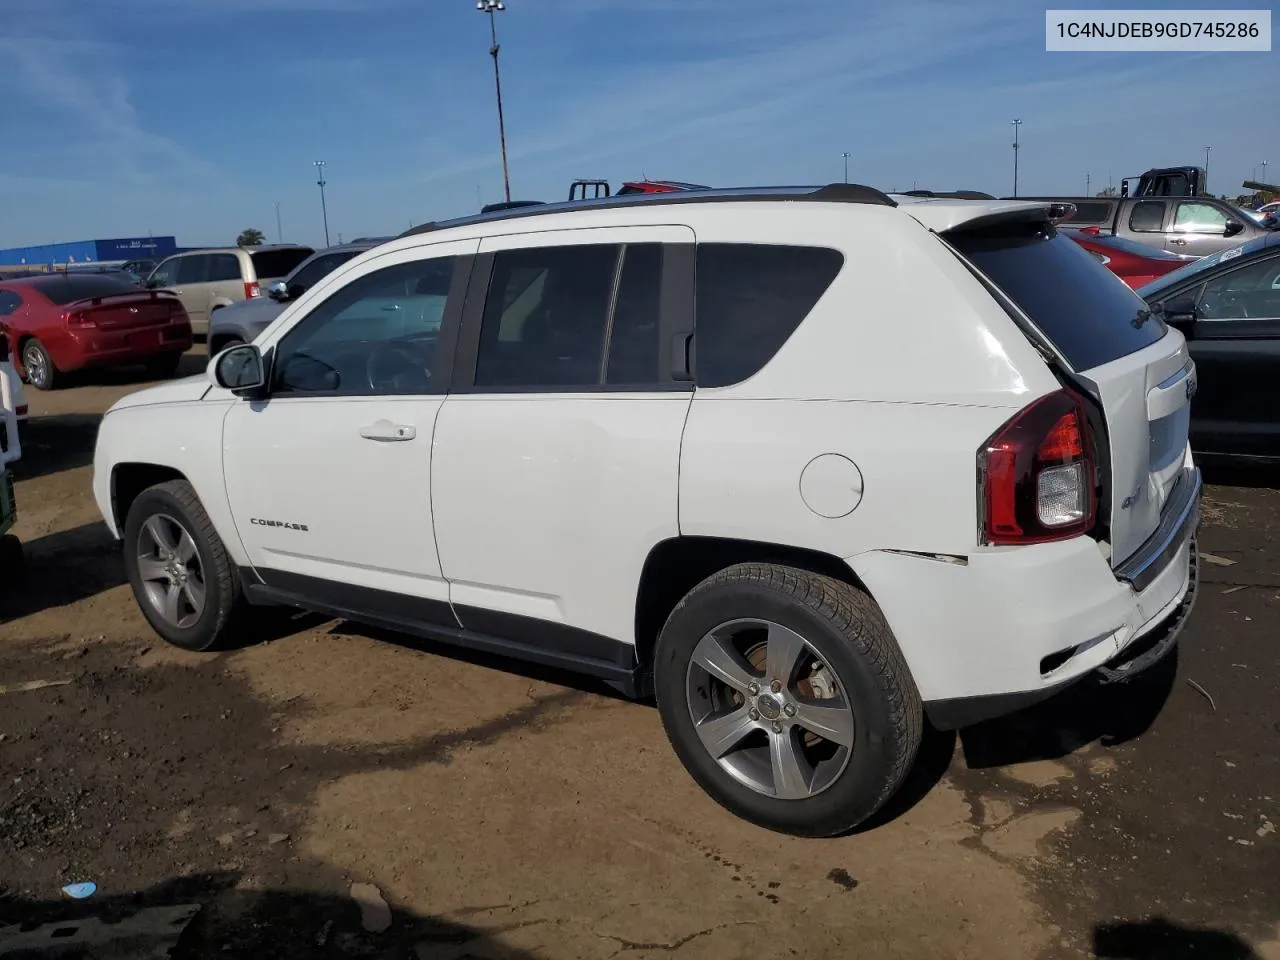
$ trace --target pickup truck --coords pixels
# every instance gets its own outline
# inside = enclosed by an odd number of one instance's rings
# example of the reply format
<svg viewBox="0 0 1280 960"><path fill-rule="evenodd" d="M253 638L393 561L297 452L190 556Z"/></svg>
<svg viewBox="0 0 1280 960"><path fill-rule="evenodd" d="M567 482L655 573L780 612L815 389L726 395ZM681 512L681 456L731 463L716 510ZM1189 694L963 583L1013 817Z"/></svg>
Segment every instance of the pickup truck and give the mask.
<svg viewBox="0 0 1280 960"><path fill-rule="evenodd" d="M1240 244L1256 237L1269 235L1274 227L1275 220L1258 222L1228 202L1207 196L1132 196L1124 197L1019 197L1023 199L1071 203L1077 209L1062 225L1079 228L1097 227L1100 234L1111 235L1176 254L1196 258L1208 255Z"/></svg>

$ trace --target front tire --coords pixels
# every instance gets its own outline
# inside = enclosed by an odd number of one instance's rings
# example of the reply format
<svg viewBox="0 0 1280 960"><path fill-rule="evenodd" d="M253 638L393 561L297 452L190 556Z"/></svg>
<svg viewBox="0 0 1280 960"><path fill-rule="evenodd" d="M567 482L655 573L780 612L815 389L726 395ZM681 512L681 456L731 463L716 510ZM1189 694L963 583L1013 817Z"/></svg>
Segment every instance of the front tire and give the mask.
<svg viewBox="0 0 1280 960"><path fill-rule="evenodd" d="M36 389L46 391L54 389L60 378L59 372L43 345L36 338L30 338L22 346L21 357L24 376L28 383Z"/></svg>
<svg viewBox="0 0 1280 960"><path fill-rule="evenodd" d="M913 763L923 732L923 708L911 674L879 608L868 595L850 584L800 569L768 564L742 564L722 570L695 587L674 609L660 635L655 656L655 690L664 727L684 767L712 798L740 817L769 829L800 836L825 837L847 832L873 815L897 791Z"/></svg>
<svg viewBox="0 0 1280 960"><path fill-rule="evenodd" d="M218 648L227 639L228 627L244 605L236 570L192 486L185 480L174 480L150 487L137 497L129 509L124 531L125 566L137 603L154 630L169 643L189 651L206 651Z"/></svg>

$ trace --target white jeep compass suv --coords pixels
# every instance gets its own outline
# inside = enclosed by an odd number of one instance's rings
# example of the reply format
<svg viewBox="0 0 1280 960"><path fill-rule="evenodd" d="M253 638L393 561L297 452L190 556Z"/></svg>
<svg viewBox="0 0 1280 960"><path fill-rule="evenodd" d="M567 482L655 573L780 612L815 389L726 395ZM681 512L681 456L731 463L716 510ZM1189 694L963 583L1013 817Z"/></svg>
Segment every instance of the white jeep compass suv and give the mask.
<svg viewBox="0 0 1280 960"><path fill-rule="evenodd" d="M94 491L146 618L169 643L204 651L236 635L238 616L264 603L304 608L584 672L637 697L655 696L668 735L691 776L723 806L760 825L805 836L841 833L869 817L894 793L913 761L925 719L949 729L1021 708L1092 672L1124 678L1168 652L1193 603L1200 480L1186 441L1195 374L1183 337L1054 225L1069 207L1037 202L896 198L863 186L835 185L652 195L532 207L420 227L337 268L288 307L255 341L217 354L208 374L131 394L104 416L95 453Z"/></svg>

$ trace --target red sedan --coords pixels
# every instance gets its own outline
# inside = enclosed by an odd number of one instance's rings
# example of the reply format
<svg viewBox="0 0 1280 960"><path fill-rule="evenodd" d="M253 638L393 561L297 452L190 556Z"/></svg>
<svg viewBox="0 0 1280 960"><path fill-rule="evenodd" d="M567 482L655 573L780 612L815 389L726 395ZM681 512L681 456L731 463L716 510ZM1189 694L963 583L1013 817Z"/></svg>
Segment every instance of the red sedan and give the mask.
<svg viewBox="0 0 1280 960"><path fill-rule="evenodd" d="M1095 227L1080 229L1060 229L1087 250L1132 288L1136 289L1157 278L1182 267L1195 258L1181 256L1114 236L1101 234Z"/></svg>
<svg viewBox="0 0 1280 960"><path fill-rule="evenodd" d="M192 331L187 314L177 297L161 291L143 291L126 281L107 275L58 273L0 282L0 332L7 336L18 372L36 389L51 390L63 374L88 367L142 364L153 377L173 376L182 354L192 346Z"/></svg>

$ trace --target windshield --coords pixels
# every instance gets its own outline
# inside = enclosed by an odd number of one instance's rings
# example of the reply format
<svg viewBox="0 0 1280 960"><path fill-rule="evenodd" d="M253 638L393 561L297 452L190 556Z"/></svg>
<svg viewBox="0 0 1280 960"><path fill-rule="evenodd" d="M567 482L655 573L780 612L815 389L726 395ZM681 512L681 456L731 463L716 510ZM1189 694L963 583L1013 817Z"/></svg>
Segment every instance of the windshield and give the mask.
<svg viewBox="0 0 1280 960"><path fill-rule="evenodd" d="M1146 304L1071 238L1042 223L949 233L946 239L1033 321L1076 371L1085 371L1126 356L1159 341L1167 331L1162 321L1146 312Z"/></svg>
<svg viewBox="0 0 1280 960"><path fill-rule="evenodd" d="M1213 268L1225 259L1229 260L1252 253L1263 248L1273 238L1265 237L1255 238L1235 247L1219 251L1189 263L1185 266L1171 272L1139 288L1138 293L1146 300L1170 288Z"/></svg>

